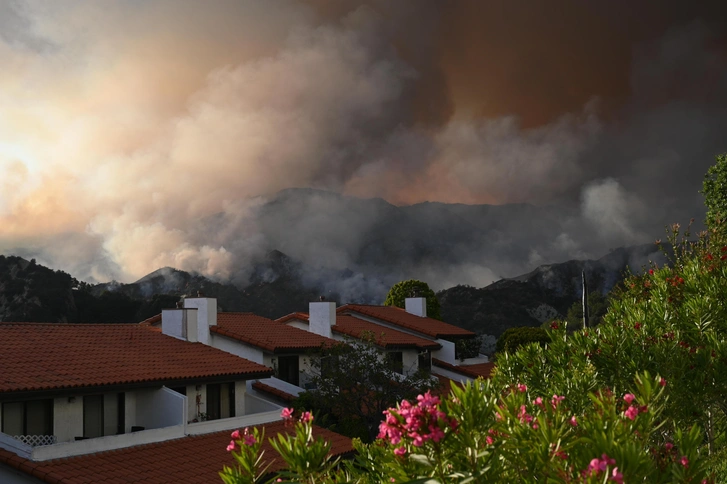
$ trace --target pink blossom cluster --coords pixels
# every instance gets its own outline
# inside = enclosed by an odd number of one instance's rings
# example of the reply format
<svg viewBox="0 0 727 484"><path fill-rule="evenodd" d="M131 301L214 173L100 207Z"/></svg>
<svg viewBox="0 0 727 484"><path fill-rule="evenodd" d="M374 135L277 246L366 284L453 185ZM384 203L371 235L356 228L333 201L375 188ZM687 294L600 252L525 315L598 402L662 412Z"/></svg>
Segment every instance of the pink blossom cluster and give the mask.
<svg viewBox="0 0 727 484"><path fill-rule="evenodd" d="M624 411L624 415L629 419L633 421L640 413L646 413L648 410L648 406L637 406L632 404L636 397L632 394L627 394L623 396L624 401L630 406Z"/></svg>
<svg viewBox="0 0 727 484"><path fill-rule="evenodd" d="M251 446L257 443L255 436L249 432L249 428L246 427L241 434L239 430L236 430L231 433L231 437L232 439L230 443L226 448L228 452L230 452L238 449L238 442L242 442L242 444L247 446Z"/></svg>
<svg viewBox="0 0 727 484"><path fill-rule="evenodd" d="M417 397L418 403L414 405L404 399L396 410L392 408L383 412L386 418L380 425L378 438L388 440L393 446L401 443L404 438L410 438L413 446L420 447L430 440L436 443L442 440L445 435L444 430L447 426L455 430L458 425L456 419L447 417L447 415L439 409L440 399L429 392ZM407 451L403 445L394 450L395 455L404 455Z"/></svg>
<svg viewBox="0 0 727 484"><path fill-rule="evenodd" d="M623 484L623 474L618 471L618 467L614 467L616 463L615 459L611 458L606 454L602 454L601 458L596 458L592 459L587 469L583 471L583 475L587 477L589 476L594 477L598 476L602 473L605 473L608 477L608 481L612 481L621 484ZM610 466L614 466L609 476L608 471Z"/></svg>
<svg viewBox="0 0 727 484"><path fill-rule="evenodd" d="M281 412L281 417L287 422L292 422L295 420L294 415L294 408L284 408ZM313 421L313 416L311 412L305 411L300 415L299 421L305 424Z"/></svg>

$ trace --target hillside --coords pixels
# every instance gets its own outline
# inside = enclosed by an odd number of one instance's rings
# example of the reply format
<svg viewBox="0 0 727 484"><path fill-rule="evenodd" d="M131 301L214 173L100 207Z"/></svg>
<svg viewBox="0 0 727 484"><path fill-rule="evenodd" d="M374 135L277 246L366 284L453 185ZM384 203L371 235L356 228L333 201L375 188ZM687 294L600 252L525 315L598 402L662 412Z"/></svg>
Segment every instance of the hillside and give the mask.
<svg viewBox="0 0 727 484"><path fill-rule="evenodd" d="M581 273L585 272L590 292L596 291L605 295L620 281L627 270L638 272L652 261L663 264L667 259L654 244L643 245L617 249L597 260L573 260L561 263L540 266L527 274L499 281L483 288L460 285L438 292L443 319L451 323L480 333L498 336L509 327L537 326L554 317L564 317L569 307L581 298Z"/></svg>

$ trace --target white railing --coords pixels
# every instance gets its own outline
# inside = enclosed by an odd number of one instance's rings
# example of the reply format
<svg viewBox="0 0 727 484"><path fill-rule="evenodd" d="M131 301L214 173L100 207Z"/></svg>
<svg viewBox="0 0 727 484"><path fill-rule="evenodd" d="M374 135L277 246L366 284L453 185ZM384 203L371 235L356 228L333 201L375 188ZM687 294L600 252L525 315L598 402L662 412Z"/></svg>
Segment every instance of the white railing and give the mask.
<svg viewBox="0 0 727 484"><path fill-rule="evenodd" d="M237 429L252 426L260 425L276 421L281 420L281 412L279 408L272 411L264 412L238 417L227 418L221 419L187 424L186 434L190 435L206 434L219 431Z"/></svg>
<svg viewBox="0 0 727 484"><path fill-rule="evenodd" d="M58 443L53 445L33 447L30 459L36 461L42 461L88 454L158 442L185 437L185 425L175 426L141 431L123 434L92 438L77 441Z"/></svg>
<svg viewBox="0 0 727 484"><path fill-rule="evenodd" d="M56 443L56 435L15 435L14 438L32 447L43 446L48 445L52 445Z"/></svg>

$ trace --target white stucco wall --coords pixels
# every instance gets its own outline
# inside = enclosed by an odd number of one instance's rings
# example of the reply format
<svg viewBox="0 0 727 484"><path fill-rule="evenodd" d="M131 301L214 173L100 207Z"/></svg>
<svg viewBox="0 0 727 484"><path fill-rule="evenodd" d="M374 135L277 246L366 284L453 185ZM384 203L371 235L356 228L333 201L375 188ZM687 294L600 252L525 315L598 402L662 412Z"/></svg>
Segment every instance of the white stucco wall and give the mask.
<svg viewBox="0 0 727 484"><path fill-rule="evenodd" d="M246 344L238 340L235 340L218 334L212 333L210 339L210 345L221 350L260 364L264 364L263 351L259 348Z"/></svg>
<svg viewBox="0 0 727 484"><path fill-rule="evenodd" d="M455 356L455 343L441 339L437 339L436 342L442 345L442 348L438 350L432 351L432 357L446 362L454 365L457 364Z"/></svg>
<svg viewBox="0 0 727 484"><path fill-rule="evenodd" d="M159 389L147 390L143 390L136 392L136 425L142 426L146 429L154 429L178 425L186 423L186 397L165 387Z"/></svg>
<svg viewBox="0 0 727 484"><path fill-rule="evenodd" d="M246 415L247 410L246 405L247 382L243 380L234 382L235 388L235 416L237 417Z"/></svg>
<svg viewBox="0 0 727 484"><path fill-rule="evenodd" d="M415 373L418 369L418 353L419 353L417 349L402 349L403 365L404 373L408 375Z"/></svg>
<svg viewBox="0 0 727 484"><path fill-rule="evenodd" d="M74 397L62 397L54 399L54 414L53 418L54 434L56 437L56 442L66 442L73 441L76 436L83 436L83 396L76 396Z"/></svg>
<svg viewBox="0 0 727 484"><path fill-rule="evenodd" d="M197 341L209 345L210 335L209 327L217 324L217 298L196 297L198 298L185 298L184 303L185 308L198 308L197 321Z"/></svg>
<svg viewBox="0 0 727 484"><path fill-rule="evenodd" d="M187 387L187 391L188 413L187 417L188 421L192 421L198 417L198 413L206 413L206 385L192 385ZM197 403L199 400L199 406Z"/></svg>

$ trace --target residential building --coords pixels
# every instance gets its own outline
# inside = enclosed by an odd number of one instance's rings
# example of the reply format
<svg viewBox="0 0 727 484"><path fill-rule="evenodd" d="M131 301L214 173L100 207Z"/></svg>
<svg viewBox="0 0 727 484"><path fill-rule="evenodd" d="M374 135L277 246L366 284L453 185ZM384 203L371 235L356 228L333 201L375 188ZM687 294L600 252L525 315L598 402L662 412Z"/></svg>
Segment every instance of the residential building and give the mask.
<svg viewBox="0 0 727 484"><path fill-rule="evenodd" d="M336 308L334 302L310 303L309 314L301 313L293 313L278 319L277 321L319 334L341 339L347 337L360 338L363 332L373 333L378 338L377 342L391 344L384 349L397 353L395 357L409 373L419 368L429 368L435 374L457 381L468 381L478 377L488 378L494 365L483 354L473 358L462 358L458 353L458 341L476 338L476 333L426 316L426 298L406 298L406 308L387 306L348 304ZM406 342L410 348L396 347L396 343Z"/></svg>
<svg viewBox="0 0 727 484"><path fill-rule="evenodd" d="M248 391L269 393L268 388L276 389L288 395L296 396L308 386L310 375L310 359L324 347L337 343L334 339L281 323L252 313L230 312L218 312L216 298L197 297L183 299L183 308L163 310L162 314L142 322L141 325L160 329L167 334L191 341L197 341L274 369L274 375L259 380L259 385L249 379Z"/></svg>
<svg viewBox="0 0 727 484"><path fill-rule="evenodd" d="M161 331L130 324L0 323L0 483L47 482L101 482L100 475L95 478L93 472L110 472L116 477L133 469L136 479L116 482L215 482L223 458L228 465L233 462L224 450L230 430L250 426L270 426L269 436L279 425L281 406L261 397L249 388L248 381L270 378L274 370L266 366L195 341L197 308L170 312L163 322ZM201 468L215 471L199 479L189 479L178 473L179 452ZM159 452L168 452L167 465L150 459ZM221 448L205 449L206 442L223 442ZM212 452L218 457L205 459Z"/></svg>

